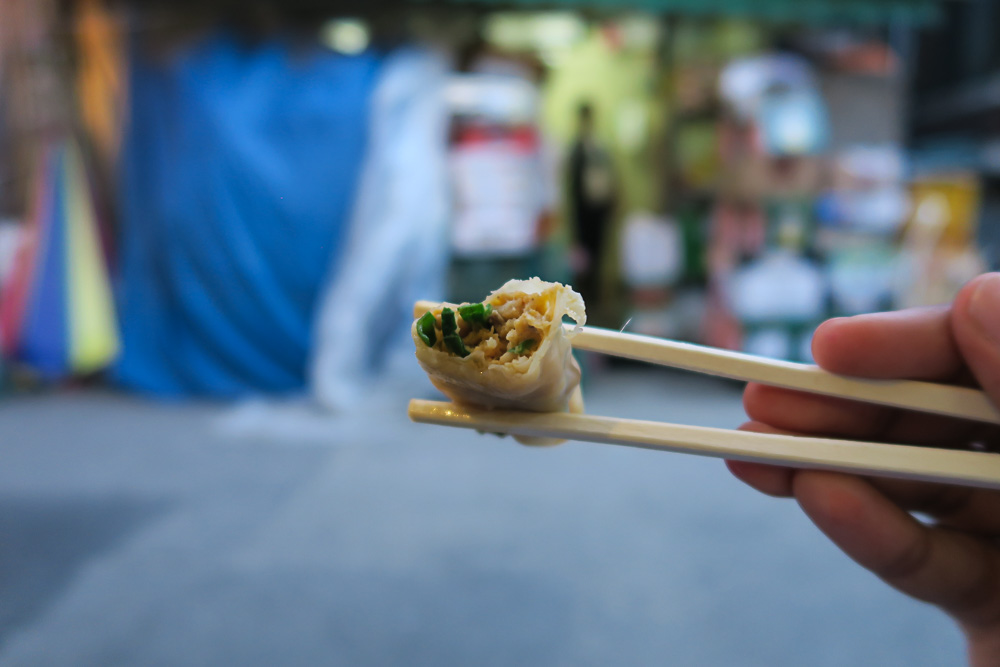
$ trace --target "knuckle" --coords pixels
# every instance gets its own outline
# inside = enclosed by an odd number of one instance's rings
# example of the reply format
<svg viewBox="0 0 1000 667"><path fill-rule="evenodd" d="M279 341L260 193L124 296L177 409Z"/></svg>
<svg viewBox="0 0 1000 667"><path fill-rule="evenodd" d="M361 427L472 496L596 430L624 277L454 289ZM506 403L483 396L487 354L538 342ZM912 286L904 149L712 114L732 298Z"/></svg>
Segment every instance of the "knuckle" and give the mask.
<svg viewBox="0 0 1000 667"><path fill-rule="evenodd" d="M920 572L927 566L931 554L932 544L929 534L925 531L919 531L914 539L893 555L873 569L882 578L890 583L895 583L909 579Z"/></svg>
<svg viewBox="0 0 1000 667"><path fill-rule="evenodd" d="M997 562L993 554L988 551L984 544L979 546L983 551L980 568L964 584L956 588L953 595L944 605L955 617L970 625L995 625L1000 622L1000 577L998 577Z"/></svg>

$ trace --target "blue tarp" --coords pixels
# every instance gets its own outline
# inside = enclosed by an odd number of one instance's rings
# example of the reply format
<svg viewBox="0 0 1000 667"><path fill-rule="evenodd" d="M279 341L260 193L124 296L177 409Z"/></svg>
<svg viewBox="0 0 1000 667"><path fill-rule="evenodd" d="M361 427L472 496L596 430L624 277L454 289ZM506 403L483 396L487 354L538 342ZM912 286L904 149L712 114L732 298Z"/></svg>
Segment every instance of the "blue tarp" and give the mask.
<svg viewBox="0 0 1000 667"><path fill-rule="evenodd" d="M318 47L273 42L251 45L220 33L168 59L157 59L131 48L130 118L121 161L121 262L118 289L123 351L115 376L126 386L163 395L201 394L223 396L295 391L303 388L317 296L344 240L367 140L369 101L381 62L378 55L342 56Z"/></svg>

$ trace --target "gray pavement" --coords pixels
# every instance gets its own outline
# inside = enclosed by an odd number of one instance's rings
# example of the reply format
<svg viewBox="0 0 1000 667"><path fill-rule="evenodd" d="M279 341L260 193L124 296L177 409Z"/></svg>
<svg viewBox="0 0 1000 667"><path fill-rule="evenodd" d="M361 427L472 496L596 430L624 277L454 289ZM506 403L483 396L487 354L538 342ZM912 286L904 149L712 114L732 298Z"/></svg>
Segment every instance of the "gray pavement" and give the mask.
<svg viewBox="0 0 1000 667"><path fill-rule="evenodd" d="M962 639L944 616L889 589L835 551L791 503L759 496L730 478L719 460L579 443L544 449L525 448L495 437L406 423L404 391L387 389L378 400L346 418L317 417L300 405L158 404L107 393L70 393L11 399L0 402L0 665L908 665L962 665ZM702 377L618 369L587 386L589 412L731 427L743 420L737 388Z"/></svg>

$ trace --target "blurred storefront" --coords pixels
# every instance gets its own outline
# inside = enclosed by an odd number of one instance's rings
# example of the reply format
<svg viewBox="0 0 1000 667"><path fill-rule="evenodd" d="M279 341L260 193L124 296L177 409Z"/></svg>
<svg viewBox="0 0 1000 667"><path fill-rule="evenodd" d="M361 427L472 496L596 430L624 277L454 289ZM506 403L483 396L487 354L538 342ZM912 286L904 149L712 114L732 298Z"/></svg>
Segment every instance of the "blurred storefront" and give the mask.
<svg viewBox="0 0 1000 667"><path fill-rule="evenodd" d="M20 2L6 4L0 37L3 248L3 339L9 368L27 366L55 379L108 368L123 385L162 395L313 391L334 407L350 403L349 384L364 382L406 354L405 325L408 302L419 296L474 300L510 277L531 275L585 285L593 323L792 359L808 360L810 332L829 316L945 300L966 278L996 263L995 129L988 121L995 46L983 36L949 67L977 62L946 104L933 94L952 75L922 63L936 38L1000 16L985 3L940 6L932 0L600 3L542 7L489 3L417 6L400 2L353 8L346 19L320 3L261 4L253 13L218 4L75 3ZM602 226L598 244L586 244L587 226ZM73 168L51 167L65 153ZM599 203L583 216L587 196Z"/></svg>

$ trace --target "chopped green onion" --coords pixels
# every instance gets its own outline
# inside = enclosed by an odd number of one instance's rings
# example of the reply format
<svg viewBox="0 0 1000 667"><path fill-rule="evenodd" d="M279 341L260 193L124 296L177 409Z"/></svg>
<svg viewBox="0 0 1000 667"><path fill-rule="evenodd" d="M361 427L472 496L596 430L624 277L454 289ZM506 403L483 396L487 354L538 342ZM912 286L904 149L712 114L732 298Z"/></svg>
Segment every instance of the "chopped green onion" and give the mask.
<svg viewBox="0 0 1000 667"><path fill-rule="evenodd" d="M437 341L436 330L436 318L431 312L427 312L418 319L416 327L418 335L425 344L429 347L433 347Z"/></svg>
<svg viewBox="0 0 1000 667"><path fill-rule="evenodd" d="M446 307L442 309L441 317L443 340L444 345L449 351L458 356L463 358L471 354L458 334L458 328L455 313L452 309Z"/></svg>
<svg viewBox="0 0 1000 667"><path fill-rule="evenodd" d="M450 308L446 307L442 309L441 316L441 321L442 333L444 337L448 337L450 335L457 335L458 331L457 322L454 311Z"/></svg>
<svg viewBox="0 0 1000 667"><path fill-rule="evenodd" d="M463 358L468 356L470 352L466 347L461 338L457 335L450 335L443 338L444 345L455 355Z"/></svg>
<svg viewBox="0 0 1000 667"><path fill-rule="evenodd" d="M493 310L492 305L487 303L475 303L461 306L457 309L459 314L470 326L476 326L485 327L489 325L489 318Z"/></svg>
<svg viewBox="0 0 1000 667"><path fill-rule="evenodd" d="M508 351L516 355L520 355L534 348L538 342L537 339L526 339L512 348Z"/></svg>

